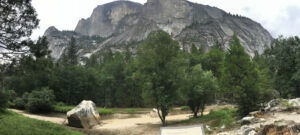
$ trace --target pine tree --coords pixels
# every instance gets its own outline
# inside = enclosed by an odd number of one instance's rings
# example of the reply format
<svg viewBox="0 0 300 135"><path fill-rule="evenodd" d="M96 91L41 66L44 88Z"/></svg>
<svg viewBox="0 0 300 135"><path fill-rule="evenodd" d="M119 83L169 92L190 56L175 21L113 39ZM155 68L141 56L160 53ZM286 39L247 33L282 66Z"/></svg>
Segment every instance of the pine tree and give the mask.
<svg viewBox="0 0 300 135"><path fill-rule="evenodd" d="M244 50L236 34L234 34L231 41L230 42L230 47L227 53L226 53L223 72L222 77L222 84L225 91L230 98L233 97L235 101L238 105L239 111L242 116L247 115L248 113L257 109L260 95L258 84L258 74L256 69L250 58L250 57Z"/></svg>
<svg viewBox="0 0 300 135"><path fill-rule="evenodd" d="M78 64L78 54L77 56L78 49L76 45L76 41L74 37L72 37L69 43L68 52L67 56L68 58L68 63L69 65L73 65L74 66Z"/></svg>

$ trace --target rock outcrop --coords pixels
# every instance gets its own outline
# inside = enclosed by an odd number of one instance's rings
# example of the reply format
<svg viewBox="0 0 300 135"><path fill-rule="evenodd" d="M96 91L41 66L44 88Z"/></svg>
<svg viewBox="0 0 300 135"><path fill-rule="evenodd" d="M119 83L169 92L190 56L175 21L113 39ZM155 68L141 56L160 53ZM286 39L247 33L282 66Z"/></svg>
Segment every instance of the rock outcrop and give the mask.
<svg viewBox="0 0 300 135"><path fill-rule="evenodd" d="M150 32L161 29L169 33L174 39L179 41L183 49L189 49L192 44L202 48L207 51L214 45L216 41L222 43L224 49L228 48L230 39L234 32L236 32L246 51L253 56L255 51L262 52L271 45L272 38L268 31L264 29L261 25L248 18L230 14L218 8L194 3L184 0L149 0L143 5L128 1L117 1L99 6L95 8L90 18L80 20L75 29L75 33L82 36L98 36L106 39L96 44L94 49L87 51L83 50L82 56L86 56L87 57L105 48L112 48L121 50L122 46L144 40ZM62 46L61 37L67 37L63 35L54 36L48 32L56 30L50 27L45 34L50 39L50 47L56 59L60 57L63 51L58 51L59 47L62 50L67 46Z"/></svg>
<svg viewBox="0 0 300 135"><path fill-rule="evenodd" d="M96 108L96 104L91 101L86 101L84 100L75 108L68 112L67 113L68 125L73 127L90 129L91 128L99 124L100 124L100 116Z"/></svg>
<svg viewBox="0 0 300 135"><path fill-rule="evenodd" d="M257 134L260 135L296 135L300 134L300 124L298 124L293 121L279 120L281 121L277 121L273 123L275 124L272 124L264 126L264 128Z"/></svg>

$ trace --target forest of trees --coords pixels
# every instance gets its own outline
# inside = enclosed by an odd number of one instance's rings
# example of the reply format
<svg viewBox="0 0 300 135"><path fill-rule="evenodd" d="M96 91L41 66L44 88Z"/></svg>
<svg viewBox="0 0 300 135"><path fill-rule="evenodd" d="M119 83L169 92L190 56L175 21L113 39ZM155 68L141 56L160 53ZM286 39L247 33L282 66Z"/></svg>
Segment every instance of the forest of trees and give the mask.
<svg viewBox="0 0 300 135"><path fill-rule="evenodd" d="M18 1L13 0L0 2L7 7L5 14L1 14L0 18L6 27L0 27L0 48L7 50L12 54L23 52L22 57L12 57L6 53L1 52L1 58L8 58L11 62L0 65L0 110L6 107L11 107L23 109L27 109L32 112L50 111L53 104L61 102L68 105L75 105L84 100L91 100L101 107L153 107L157 109L161 121L165 125L165 119L171 107L188 105L196 118L199 112L203 115L205 105L219 101L236 104L242 117L250 112L259 109L260 104L274 98L282 97L287 98L300 97L300 39L296 37L285 38L281 37L275 39L271 47L262 54L256 53L254 57L250 57L243 48L236 34L233 35L228 48L224 49L222 44L217 42L207 53L194 45L188 50L181 50L178 42L172 39L168 33L161 31L152 32L145 41L141 42L135 56L129 50L115 53L108 49L101 53L93 55L82 65L77 54L78 50L77 41L72 37L62 58L57 63L51 58L47 39L41 36L36 43L29 40L21 41L21 38L31 35L32 29L37 27L39 21L35 12L29 1ZM16 16L7 20L7 16ZM11 29L17 26L23 29Z"/></svg>
<svg viewBox="0 0 300 135"><path fill-rule="evenodd" d="M56 63L51 58L47 40L44 36L36 42L28 42L27 44L30 49L30 55L23 55L21 59L13 59L11 63L1 65L1 96L5 95L2 102L6 99L10 107L23 108L30 107L30 103L34 104L34 101L39 101L40 111L47 110L38 98L52 96L54 97L44 102L45 105L61 102L71 105L75 105L84 100L93 100L98 106L105 107L156 107L160 112L160 117L163 123L165 123L165 118L168 114L169 109L174 106L186 105L190 107L196 118L198 113L203 111L206 105L217 101L224 101L237 104L241 115L243 116L254 110L259 109L261 103L280 96L285 98L300 97L300 50L300 41L298 37L284 38L281 37L275 40L274 44L261 55L257 54L252 58L246 53L239 40L236 35L233 35L229 49L224 51L218 42L210 51L205 53L193 45L189 51L180 50L178 42L173 40L168 33L162 31L158 31L150 34L146 40L140 44L138 50L136 58L134 58L130 51L119 52L113 53L109 48L103 53L91 56L84 66L78 63L76 43L75 39L71 39L66 53L60 61ZM33 113L37 108L32 108ZM38 94L42 96L33 96Z"/></svg>

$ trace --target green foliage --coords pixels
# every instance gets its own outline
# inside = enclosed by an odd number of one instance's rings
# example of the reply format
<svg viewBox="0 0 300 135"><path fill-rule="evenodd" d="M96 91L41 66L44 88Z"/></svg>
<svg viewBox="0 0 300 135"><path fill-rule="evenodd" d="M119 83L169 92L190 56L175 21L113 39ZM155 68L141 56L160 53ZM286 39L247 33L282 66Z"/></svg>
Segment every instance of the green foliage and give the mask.
<svg viewBox="0 0 300 135"><path fill-rule="evenodd" d="M43 88L40 90L35 90L30 93L28 97L28 101L26 105L26 109L31 112L35 113L40 112L48 112L52 111L53 107L52 108L53 103L54 105L55 97L52 90L50 90L47 88Z"/></svg>
<svg viewBox="0 0 300 135"><path fill-rule="evenodd" d="M212 127L220 128L221 127L224 125L227 128L233 127L235 123L235 118L237 117L237 113L238 114L236 109L229 108L225 108L223 109L215 111L213 110L207 115L202 116L204 117L192 118L188 120L182 121L182 123L198 123L210 125Z"/></svg>
<svg viewBox="0 0 300 135"><path fill-rule="evenodd" d="M271 70L271 71L275 73L275 79L274 83L275 89L279 90L280 94L285 98L299 97L300 95L300 52L300 39L297 37L293 37L287 38L279 37L278 39L274 40L274 44L272 45L271 49L267 50L266 51L265 53L268 58L269 62L268 63Z"/></svg>
<svg viewBox="0 0 300 135"><path fill-rule="evenodd" d="M221 78L223 66L224 58L225 58L225 54L221 49L217 48L218 46L211 48L211 50L203 56L202 65L204 70L211 70L214 76L218 78Z"/></svg>
<svg viewBox="0 0 300 135"><path fill-rule="evenodd" d="M166 124L165 119L171 106L172 106L177 99L178 90L181 78L183 74L183 71L181 67L183 63L179 57L179 46L177 42L172 39L168 33L162 31L158 31L150 34L147 39L145 43L139 48L138 53L137 59L138 63L139 71L138 75L143 79L143 95L146 101L152 105L153 107L157 108L162 115L158 113L161 120L164 126Z"/></svg>
<svg viewBox="0 0 300 135"><path fill-rule="evenodd" d="M187 74L186 79L185 86L186 84L186 91L184 91L187 95L187 99L188 105L191 109L194 114L194 117L198 117L197 116L199 109L201 112L201 116L203 116L203 112L205 108L205 105L208 103L212 100L217 89L217 84L216 80L212 74L212 72L203 71L201 65L197 65L193 67L192 67L191 71Z"/></svg>
<svg viewBox="0 0 300 135"><path fill-rule="evenodd" d="M39 37L38 41L35 43L34 43L31 41L29 42L27 46L29 47L30 51L37 59L41 58L50 57L51 50L50 52L48 49L48 44L49 44L46 37Z"/></svg>
<svg viewBox="0 0 300 135"><path fill-rule="evenodd" d="M10 76L6 79L5 80L5 84L8 90L9 89L13 89L19 95L21 95L26 92L30 92L35 89L37 89L48 86L50 80L52 76L52 72L54 67L54 65L52 61L49 57L48 43L45 37L41 37L36 43L29 42L28 45L30 48L30 50L33 55L24 56L17 62L12 62L10 66L11 72L7 72Z"/></svg>
<svg viewBox="0 0 300 135"><path fill-rule="evenodd" d="M260 92L258 82L258 77L259 77L256 69L255 66L250 59L250 56L245 52L243 47L242 47L238 38L237 35L234 35L230 43L230 47L225 57L223 74L222 75L222 84L225 91L223 92L229 97L227 98L234 97L235 102L238 104L239 111L241 115L246 115L250 112L256 110L258 107L260 96Z"/></svg>
<svg viewBox="0 0 300 135"><path fill-rule="evenodd" d="M180 109L182 111L186 111L190 110L190 107L188 106L181 106Z"/></svg>
<svg viewBox="0 0 300 135"><path fill-rule="evenodd" d="M66 57L67 61L68 66L69 65L73 65L73 66L78 64L78 54L77 56L78 49L76 43L76 41L74 37L72 37L69 43L67 54L67 59Z"/></svg>
<svg viewBox="0 0 300 135"><path fill-rule="evenodd" d="M76 105L79 103L83 100L91 100L97 103L98 101L98 104L101 98L102 98L100 89L99 74L95 69L90 68L86 68L79 66L69 66L65 67L57 68L54 72L54 74L55 78L51 79L49 87L54 90L54 93L56 97L56 101L65 102L63 103Z"/></svg>
<svg viewBox="0 0 300 135"><path fill-rule="evenodd" d="M280 95L278 93L274 88L273 84L274 82L274 72L271 71L267 63L268 63L268 60L266 56L264 55L259 55L256 51L253 61L257 69L259 77L258 76L259 81L260 93L261 94L263 98L262 98L261 102L267 102L273 99L279 98Z"/></svg>
<svg viewBox="0 0 300 135"><path fill-rule="evenodd" d="M49 122L42 121L29 118L25 117L22 115L10 111L6 111L1 113L0 114L0 134L3 135L21 135L19 134L26 135L82 135L84 134L77 131L73 131L63 126Z"/></svg>
<svg viewBox="0 0 300 135"><path fill-rule="evenodd" d="M0 111L1 111L7 107L8 103L8 99L5 92L2 90L0 90Z"/></svg>
<svg viewBox="0 0 300 135"><path fill-rule="evenodd" d="M13 102L14 106L12 107L19 109L25 109L26 105L28 102L29 93L25 92L22 96L23 97L17 97Z"/></svg>
<svg viewBox="0 0 300 135"><path fill-rule="evenodd" d="M20 43L20 39L23 38L28 37L32 34L32 30L36 28L37 28L39 21L35 10L31 4L31 0L1 0L0 2L1 8L1 12L0 17L1 23L0 32L1 30L0 39L0 49L6 49L12 51L19 51L21 48L27 44ZM2 55L6 56L8 55L4 55L5 53Z"/></svg>

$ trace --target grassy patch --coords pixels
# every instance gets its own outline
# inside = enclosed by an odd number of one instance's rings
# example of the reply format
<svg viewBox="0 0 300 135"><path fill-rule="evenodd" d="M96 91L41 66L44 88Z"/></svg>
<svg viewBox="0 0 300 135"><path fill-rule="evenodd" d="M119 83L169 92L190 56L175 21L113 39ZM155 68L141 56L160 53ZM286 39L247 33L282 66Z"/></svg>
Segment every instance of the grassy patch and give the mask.
<svg viewBox="0 0 300 135"><path fill-rule="evenodd" d="M141 112L149 110L150 109L138 108L97 108L98 111L100 115L105 115L117 113L123 113L130 114L141 113ZM74 106L59 105L55 105L54 107L54 111L57 112L62 113L66 113L76 107Z"/></svg>
<svg viewBox="0 0 300 135"><path fill-rule="evenodd" d="M0 135L82 135L84 134L76 131L73 131L67 128L60 125L48 122L33 119L25 117L22 115L9 111L3 111L5 112L0 112Z"/></svg>
<svg viewBox="0 0 300 135"><path fill-rule="evenodd" d="M191 119L182 121L181 123L186 123L184 124L191 123L202 123L204 124L212 126L210 127L214 127L221 128L224 124L226 128L230 128L230 127L234 126L235 117L237 116L237 111L238 110L229 108L225 108L217 111L213 111L213 110L207 115L202 116L204 117L192 118Z"/></svg>
<svg viewBox="0 0 300 135"><path fill-rule="evenodd" d="M182 111L189 111L190 109L190 107L188 106L181 106L180 109Z"/></svg>

